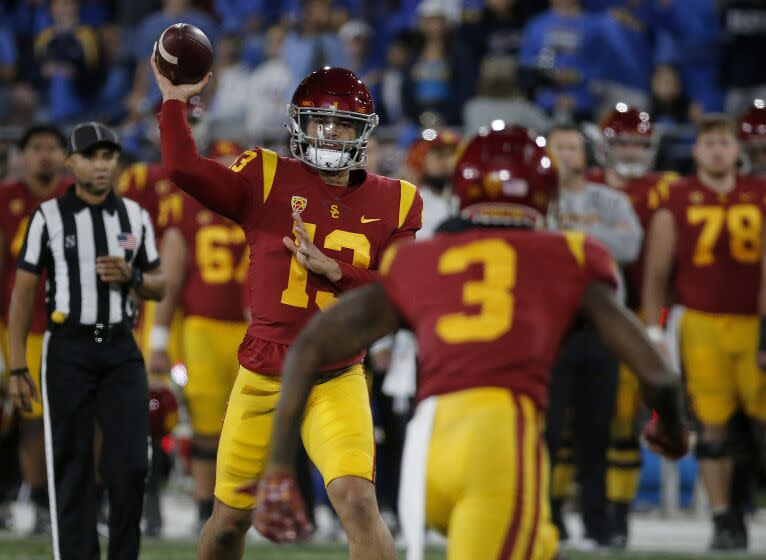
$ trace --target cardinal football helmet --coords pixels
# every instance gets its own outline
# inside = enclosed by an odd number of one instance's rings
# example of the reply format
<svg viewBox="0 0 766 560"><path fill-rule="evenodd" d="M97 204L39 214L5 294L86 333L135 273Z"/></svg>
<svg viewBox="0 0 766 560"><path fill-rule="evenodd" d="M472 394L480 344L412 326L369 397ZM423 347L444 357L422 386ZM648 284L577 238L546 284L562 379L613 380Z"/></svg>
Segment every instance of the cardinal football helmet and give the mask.
<svg viewBox="0 0 766 560"><path fill-rule="evenodd" d="M335 67L325 67L308 75L298 86L287 109L288 122L287 126L290 133L290 149L293 156L317 169L338 171L365 165L367 160L367 144L370 134L380 119L375 112L372 97L366 85L351 70ZM352 140L339 140L337 130L342 126L351 126L356 133ZM310 126L316 130L313 134L309 134Z"/></svg>
<svg viewBox="0 0 766 560"><path fill-rule="evenodd" d="M557 190L557 171L553 160L545 148L546 140L523 127L502 125L483 130L467 142L460 153L453 175L453 193L458 198L461 215L474 221L506 225L541 226Z"/></svg>
<svg viewBox="0 0 766 560"><path fill-rule="evenodd" d="M766 175L766 101L762 99L756 99L748 110L744 112L739 121L739 128L740 138L747 155L746 162L746 170L751 173L759 175Z"/></svg>
<svg viewBox="0 0 766 560"><path fill-rule="evenodd" d="M630 107L624 103L618 103L615 108L603 117L595 130L592 125L584 129L595 145L595 156L599 164L604 167L613 168L619 176L627 178L636 178L645 175L651 166L656 150L655 130L649 113Z"/></svg>

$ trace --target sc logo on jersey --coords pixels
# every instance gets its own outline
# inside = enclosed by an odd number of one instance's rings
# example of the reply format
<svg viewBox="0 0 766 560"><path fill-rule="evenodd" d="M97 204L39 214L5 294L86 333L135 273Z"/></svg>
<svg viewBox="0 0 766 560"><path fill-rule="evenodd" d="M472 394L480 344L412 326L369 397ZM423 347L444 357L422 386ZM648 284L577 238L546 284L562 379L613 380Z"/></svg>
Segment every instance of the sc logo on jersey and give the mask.
<svg viewBox="0 0 766 560"><path fill-rule="evenodd" d="M333 205L330 205L330 211L331 217L335 219L339 219L340 213L339 206L335 204L331 204Z"/></svg>

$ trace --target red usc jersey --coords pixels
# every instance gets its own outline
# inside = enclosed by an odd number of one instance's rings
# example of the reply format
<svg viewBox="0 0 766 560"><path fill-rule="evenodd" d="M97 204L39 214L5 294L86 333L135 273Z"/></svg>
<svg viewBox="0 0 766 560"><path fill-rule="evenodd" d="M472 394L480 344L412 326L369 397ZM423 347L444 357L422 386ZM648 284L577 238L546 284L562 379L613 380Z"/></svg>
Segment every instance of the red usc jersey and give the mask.
<svg viewBox="0 0 766 560"><path fill-rule="evenodd" d="M158 226L166 230L173 227L178 228L187 243L187 266L182 301L185 316L199 316L224 321L239 322L243 321L242 289L247 277L249 260L245 234L238 225L212 212L179 189L175 188L160 200Z"/></svg>
<svg viewBox="0 0 766 560"><path fill-rule="evenodd" d="M676 173L668 172L666 173L650 173L642 177L630 180L624 188L625 194L629 197L646 236L651 218L660 205L668 200L670 187L679 177ZM637 259L625 268L625 273L627 284L627 303L632 310L640 309L640 298L642 293L643 285L645 250L645 244L643 244Z"/></svg>
<svg viewBox="0 0 766 560"><path fill-rule="evenodd" d="M118 183L118 195L134 200L148 212L155 227L155 234L159 242L161 238L162 227L161 222L167 224L170 217L160 215L160 202L162 198L170 194L174 190L174 185L169 179L167 173L161 164L149 164L141 162L129 166L120 176Z"/></svg>
<svg viewBox="0 0 766 560"><path fill-rule="evenodd" d="M330 305L342 288L323 277L306 271L283 243L283 236L292 236L293 211L299 212L315 245L326 254L361 269L375 270L386 247L395 239L412 238L421 225L422 201L411 183L362 172L363 181L352 187L332 187L324 183L315 171L294 159L281 157L266 149L252 149L240 156L230 169L243 174L252 187L249 207L242 220L250 248L250 305L252 320L239 352L240 362L250 370L273 374L279 373L287 347L314 313ZM278 344L264 351L263 341Z"/></svg>
<svg viewBox="0 0 766 560"><path fill-rule="evenodd" d="M2 281L2 302L0 302L0 311L3 321L7 324L10 299L16 272L16 261L23 244L28 224L29 216L39 205L47 199L38 199L31 193L23 181L18 181L7 183L0 189L0 231L3 237L4 247L0 248L4 256L4 268ZM29 332L39 334L46 330L47 322L47 313L45 305L45 276L43 275L39 284L38 294ZM62 178L56 190L49 198L54 198L64 193L69 183L68 179Z"/></svg>
<svg viewBox="0 0 766 560"><path fill-rule="evenodd" d="M712 313L754 315L758 312L758 297L760 281L761 237L764 207L766 203L766 182L762 179L740 176L733 191L725 195L719 195L705 186L695 177L686 178L675 183L664 206L673 214L677 233L674 287L678 303L695 310Z"/></svg>
<svg viewBox="0 0 766 560"><path fill-rule="evenodd" d="M482 386L500 386L529 395L542 409L546 406L549 375L562 338L578 311L583 290L592 282L602 281L616 287L614 264L606 249L580 232L563 233L535 232L507 229L470 229L457 233L442 233L428 241L400 246L389 252L382 267L382 284L387 294L417 335L419 348L418 398Z"/></svg>

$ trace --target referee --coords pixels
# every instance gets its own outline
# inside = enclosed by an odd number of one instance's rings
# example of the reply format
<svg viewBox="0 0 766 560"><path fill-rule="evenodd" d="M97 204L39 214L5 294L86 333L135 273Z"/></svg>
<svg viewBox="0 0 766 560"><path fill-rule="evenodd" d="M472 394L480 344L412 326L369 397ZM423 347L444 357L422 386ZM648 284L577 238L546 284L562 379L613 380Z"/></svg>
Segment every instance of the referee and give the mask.
<svg viewBox="0 0 766 560"><path fill-rule="evenodd" d="M147 473L148 389L143 359L132 336L132 293L145 299L162 299L164 286L152 224L146 211L133 201L115 196L112 187L120 149L117 134L98 122L78 124L69 136L67 164L76 182L64 195L45 202L32 214L19 259L9 312L9 334L11 377L9 391L19 409L29 409L32 400L42 397L54 560L98 560L100 556L96 525L97 507L93 455L94 426L97 422L104 436L99 470L109 495L109 560L138 558L144 482ZM25 362L25 346L38 283L44 269L47 273L48 328L44 337L40 395L36 395Z"/></svg>

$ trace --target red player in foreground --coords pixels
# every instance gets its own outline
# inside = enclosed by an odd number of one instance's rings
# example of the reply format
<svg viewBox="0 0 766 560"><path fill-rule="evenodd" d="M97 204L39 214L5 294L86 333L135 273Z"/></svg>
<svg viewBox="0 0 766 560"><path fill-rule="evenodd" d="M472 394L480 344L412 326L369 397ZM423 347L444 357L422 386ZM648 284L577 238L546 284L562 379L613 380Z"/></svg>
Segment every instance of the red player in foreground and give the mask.
<svg viewBox="0 0 766 560"><path fill-rule="evenodd" d="M556 184L552 161L524 128L513 127L478 135L467 145L456 167L453 183L462 213L446 222L432 240L393 247L384 258L381 281L352 293L309 323L289 352L283 370L283 391L277 410L269 462L258 489L255 525L260 532L281 543L293 539L305 515L295 494L292 469L300 422L320 385L315 385L319 368L357 354L375 340L405 325L416 333L420 350L419 406L408 431L401 505L411 559L421 558L418 546L423 521L449 535L448 560L528 558L551 559L557 552L557 533L549 522L547 456L541 431L549 373L561 338L579 312L589 315L607 344L639 377L647 404L660 414L644 431L656 450L677 459L687 451L688 439L682 420L680 382L651 344L637 319L616 299L613 264L606 250L581 234L538 231Z"/></svg>
<svg viewBox="0 0 766 560"><path fill-rule="evenodd" d="M373 281L384 250L396 241L413 239L421 224L422 202L413 184L364 172L368 137L378 121L368 89L350 70L325 67L307 76L295 91L288 113L293 158L283 158L268 149L258 148L245 151L229 168L199 155L186 122L186 100L201 91L209 77L196 84L175 86L153 67L164 101L159 119L163 160L171 180L207 208L242 226L251 252L248 277L252 319L238 353L240 369L229 399L218 450L214 510L200 537L199 558L221 560L241 557L255 497L241 489L258 481L265 465L276 403L281 390L280 376L286 351L311 316L332 303L339 292ZM374 489L374 443L372 418L361 352L317 369L322 381L302 422L302 440L310 458L322 474L331 501L348 535L352 560L392 560L397 556L393 539L379 514Z"/></svg>

